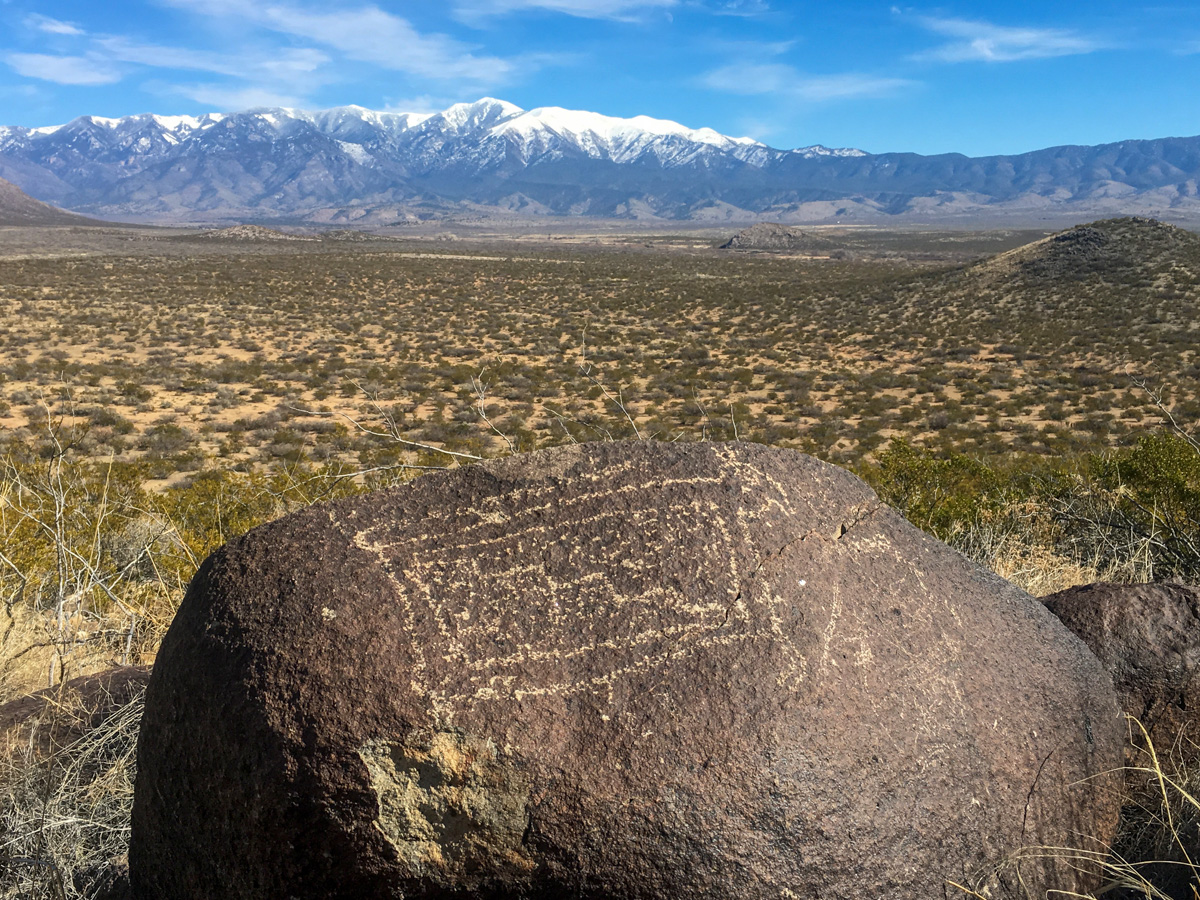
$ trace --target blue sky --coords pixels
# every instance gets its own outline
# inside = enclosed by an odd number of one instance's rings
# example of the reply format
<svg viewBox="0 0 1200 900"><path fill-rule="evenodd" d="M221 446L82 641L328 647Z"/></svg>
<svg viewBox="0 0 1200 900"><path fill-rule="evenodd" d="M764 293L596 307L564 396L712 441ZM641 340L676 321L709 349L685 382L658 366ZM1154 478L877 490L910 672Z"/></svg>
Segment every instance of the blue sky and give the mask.
<svg viewBox="0 0 1200 900"><path fill-rule="evenodd" d="M488 95L526 107L561 106L619 116L646 114L789 148L817 143L874 151L1013 153L1061 144L1200 134L1200 7L1191 3L1134 4L1104 0L1083 4L980 2L919 6L847 0L377 0L0 0L0 125L55 125L82 114L193 113L282 104L314 109L349 104L402 111L429 111Z"/></svg>

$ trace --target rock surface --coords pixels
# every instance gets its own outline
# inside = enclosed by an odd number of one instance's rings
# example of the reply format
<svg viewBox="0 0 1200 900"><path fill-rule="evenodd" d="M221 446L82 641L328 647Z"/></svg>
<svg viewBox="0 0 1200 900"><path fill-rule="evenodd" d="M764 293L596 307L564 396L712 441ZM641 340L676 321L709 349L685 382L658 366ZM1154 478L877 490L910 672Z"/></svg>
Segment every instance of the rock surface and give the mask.
<svg viewBox="0 0 1200 900"><path fill-rule="evenodd" d="M196 577L157 658L141 734L130 860L132 889L137 898L395 898L448 897L726 898L942 896L946 884L1019 847L1111 838L1119 795L1101 774L1119 765L1124 731L1109 680L1093 656L1040 603L910 526L849 473L794 452L747 445L637 443L575 446L427 476L399 489L302 511L249 533L211 556ZM1030 859L1021 872L1032 892L1078 886L1069 867Z"/></svg>
<svg viewBox="0 0 1200 900"><path fill-rule="evenodd" d="M57 687L45 689L0 705L0 758L6 758L17 748L32 749L37 756L44 758L70 744L104 724L110 715L138 698L144 691L150 676L150 669L146 666L119 666L100 673L75 678Z"/></svg>
<svg viewBox="0 0 1200 900"><path fill-rule="evenodd" d="M1124 584L1096 583L1066 590L1043 598L1042 602L1087 644L1110 673L1125 712L1143 723L1155 745L1165 750L1173 746L1183 730L1191 730L1194 741L1200 739L1200 588L1171 584Z"/></svg>
<svg viewBox="0 0 1200 900"><path fill-rule="evenodd" d="M1111 675L1125 713L1139 720L1147 734L1131 723L1126 762L1126 804L1122 840L1113 850L1124 858L1148 861L1140 867L1141 874L1166 896L1183 900L1195 898L1196 870L1188 861L1200 861L1200 812L1191 801L1180 803L1171 789L1174 828L1163 828L1162 785L1153 771L1155 762L1146 745L1146 735L1152 743L1159 767L1186 786L1200 768L1200 589L1176 584L1124 584L1099 583L1072 588L1043 598L1043 603L1091 648Z"/></svg>

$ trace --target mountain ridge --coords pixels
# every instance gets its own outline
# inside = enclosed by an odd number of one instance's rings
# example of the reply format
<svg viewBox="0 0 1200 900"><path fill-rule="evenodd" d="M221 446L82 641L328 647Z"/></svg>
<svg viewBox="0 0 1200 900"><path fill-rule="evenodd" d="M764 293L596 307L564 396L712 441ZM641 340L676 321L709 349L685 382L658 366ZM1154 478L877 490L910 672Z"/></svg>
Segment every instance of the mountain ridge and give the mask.
<svg viewBox="0 0 1200 900"><path fill-rule="evenodd" d="M351 106L312 111L280 107L193 116L138 115L115 119L83 115L61 126L0 127L0 175L40 199L91 214L157 221L294 220L322 223L386 225L456 214L508 211L529 215L584 216L705 221L941 221L969 216L1138 215L1200 219L1200 137L1126 141L1092 147L1071 144L1013 156L969 157L959 154L868 153L854 148L830 149L819 144L784 151L753 140L645 116L624 119L552 106L526 110L493 97L431 113L386 112Z"/></svg>
<svg viewBox="0 0 1200 900"><path fill-rule="evenodd" d="M100 225L104 223L62 210L33 198L8 181L0 178L0 227L20 226L27 227Z"/></svg>

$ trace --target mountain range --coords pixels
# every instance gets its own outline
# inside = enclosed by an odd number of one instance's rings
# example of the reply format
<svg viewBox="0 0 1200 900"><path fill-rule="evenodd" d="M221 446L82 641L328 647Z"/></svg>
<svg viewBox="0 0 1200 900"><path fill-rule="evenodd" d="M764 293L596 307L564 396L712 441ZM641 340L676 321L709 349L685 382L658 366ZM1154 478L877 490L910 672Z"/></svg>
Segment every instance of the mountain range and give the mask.
<svg viewBox="0 0 1200 900"><path fill-rule="evenodd" d="M1066 146L1017 155L971 158L957 154L872 153L817 145L789 150L643 116L625 119L551 107L528 110L489 97L433 114L379 112L351 106L315 112L280 108L198 116L137 115L118 119L84 116L64 125L38 128L0 127L0 175L39 200L90 215L133 221L172 222L268 221L386 225L450 216L580 216L720 222L769 220L778 222L1004 220L1132 214L1200 220L1200 137L1129 141L1093 147Z"/></svg>

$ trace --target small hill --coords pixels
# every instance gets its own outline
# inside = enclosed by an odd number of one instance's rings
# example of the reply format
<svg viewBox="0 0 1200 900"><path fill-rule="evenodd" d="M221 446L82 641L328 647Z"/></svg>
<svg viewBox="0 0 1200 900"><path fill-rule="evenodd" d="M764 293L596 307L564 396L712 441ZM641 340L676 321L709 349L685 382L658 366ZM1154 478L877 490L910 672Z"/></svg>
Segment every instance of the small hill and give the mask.
<svg viewBox="0 0 1200 900"><path fill-rule="evenodd" d="M830 251L838 247L835 242L809 234L791 226L774 223L760 223L739 232L724 244L720 245L720 249L725 249L749 251L804 252Z"/></svg>
<svg viewBox="0 0 1200 900"><path fill-rule="evenodd" d="M196 236L200 239L224 241L311 241L316 239L309 237L290 234L257 225L250 225L242 224L221 229L204 232Z"/></svg>
<svg viewBox="0 0 1200 900"><path fill-rule="evenodd" d="M70 226L107 224L68 212L37 200L25 193L8 181L0 178L0 226Z"/></svg>
<svg viewBox="0 0 1200 900"><path fill-rule="evenodd" d="M1177 353L1196 344L1192 326L1200 314L1200 234L1146 218L1119 218L1080 225L970 265L936 274L918 276L898 295L904 299L895 310L876 314L898 316L901 331L916 332L948 349L1005 346L1015 353L1087 354L1088 364L1103 373L1123 372L1130 366L1150 372L1158 359L1178 359Z"/></svg>
<svg viewBox="0 0 1200 900"><path fill-rule="evenodd" d="M1188 230L1147 218L1124 217L1080 225L976 264L967 270L987 280L1010 279L1027 288L1055 288L1066 282L1098 281L1116 285L1135 285L1155 280L1180 267L1200 274L1200 236Z"/></svg>

